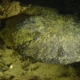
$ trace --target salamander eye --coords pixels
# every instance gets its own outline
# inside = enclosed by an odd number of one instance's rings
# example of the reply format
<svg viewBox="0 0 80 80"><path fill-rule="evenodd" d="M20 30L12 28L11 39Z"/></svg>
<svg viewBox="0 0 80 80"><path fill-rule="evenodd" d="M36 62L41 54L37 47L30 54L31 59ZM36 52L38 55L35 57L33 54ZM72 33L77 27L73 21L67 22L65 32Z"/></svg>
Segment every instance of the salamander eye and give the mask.
<svg viewBox="0 0 80 80"><path fill-rule="evenodd" d="M62 51L61 54L62 56L64 53L64 51Z"/></svg>
<svg viewBox="0 0 80 80"><path fill-rule="evenodd" d="M64 52L63 47L59 47L58 52L58 56L63 56L64 54Z"/></svg>

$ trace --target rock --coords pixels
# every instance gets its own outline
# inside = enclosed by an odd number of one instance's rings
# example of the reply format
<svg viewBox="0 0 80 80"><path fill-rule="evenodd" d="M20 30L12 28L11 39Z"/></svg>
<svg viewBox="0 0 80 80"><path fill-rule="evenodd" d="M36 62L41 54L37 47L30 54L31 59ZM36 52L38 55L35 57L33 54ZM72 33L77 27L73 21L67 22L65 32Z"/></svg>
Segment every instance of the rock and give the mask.
<svg viewBox="0 0 80 80"><path fill-rule="evenodd" d="M0 5L0 18L3 19L1 18L6 18L19 14L20 12L21 7L19 2L13 1L15 2L9 2L9 0L3 0L3 1Z"/></svg>
<svg viewBox="0 0 80 80"><path fill-rule="evenodd" d="M69 64L71 63L80 61L80 24L75 20L78 19L71 15L65 15L67 16L61 15L59 15L55 10L47 8L41 8L41 10L39 6L39 12L42 12L38 15L24 15L24 14L16 16L7 20L5 24L6 24L4 29L0 32L1 37L2 37L6 44L14 49L21 55L26 58L28 57L37 61L45 62L49 63L64 64ZM37 9L38 11L38 6Z"/></svg>

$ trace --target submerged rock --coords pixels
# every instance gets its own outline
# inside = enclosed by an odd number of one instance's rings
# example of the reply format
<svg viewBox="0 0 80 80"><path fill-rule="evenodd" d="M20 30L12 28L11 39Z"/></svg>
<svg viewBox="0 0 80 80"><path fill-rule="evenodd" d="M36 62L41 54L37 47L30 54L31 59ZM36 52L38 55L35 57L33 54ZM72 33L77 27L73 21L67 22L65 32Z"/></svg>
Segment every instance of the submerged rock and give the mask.
<svg viewBox="0 0 80 80"><path fill-rule="evenodd" d="M74 21L77 19L73 17L75 16L67 15L68 16L59 15L58 13L51 9L52 10L45 8L41 8L41 13L42 14L29 16L25 15L20 15L12 18L6 21L5 26L5 27L0 33L1 36L7 45L12 47L13 48L20 54L24 57L29 57L35 60L50 63L65 64L69 64L71 63L80 61L80 24Z"/></svg>

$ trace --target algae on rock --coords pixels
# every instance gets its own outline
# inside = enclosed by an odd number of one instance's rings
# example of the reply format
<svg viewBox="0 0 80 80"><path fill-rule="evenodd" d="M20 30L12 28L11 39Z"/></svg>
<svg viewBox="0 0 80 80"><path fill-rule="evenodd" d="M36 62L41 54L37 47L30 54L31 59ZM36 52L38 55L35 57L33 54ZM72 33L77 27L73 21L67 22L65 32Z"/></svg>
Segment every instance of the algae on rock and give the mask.
<svg viewBox="0 0 80 80"><path fill-rule="evenodd" d="M33 14L27 15L25 11L25 13L26 15L23 14L12 18L6 21L6 24L4 30L1 31L0 34L3 39L7 45L13 48L19 52L23 57L29 57L35 59L36 61L40 61L50 63L67 64L80 61L80 30L79 23L75 22L76 18L73 16L66 15L68 16L59 15L55 10L48 8L44 8L39 6L39 8L35 6L34 7L36 11L38 11L37 15L34 15L34 10L33 12ZM31 8L33 9L33 7Z"/></svg>

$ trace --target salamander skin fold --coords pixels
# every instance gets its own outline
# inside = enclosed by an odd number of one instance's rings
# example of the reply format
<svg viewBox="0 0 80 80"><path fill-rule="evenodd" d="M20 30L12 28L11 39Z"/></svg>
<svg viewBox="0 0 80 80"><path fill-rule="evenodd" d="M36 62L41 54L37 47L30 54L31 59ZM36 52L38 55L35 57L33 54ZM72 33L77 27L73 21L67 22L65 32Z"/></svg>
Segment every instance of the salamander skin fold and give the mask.
<svg viewBox="0 0 80 80"><path fill-rule="evenodd" d="M11 47L15 50L22 56L27 58L28 57L29 57L37 61L46 62L46 63L63 64L69 64L71 63L80 61L80 24L77 22L75 17L71 15L68 15L64 16L59 14L54 10L47 9L45 8L46 9L41 9L43 12L42 11L40 15L33 15L29 16L25 15L21 15L8 19L5 24L5 27L0 33L1 36L7 45Z"/></svg>

